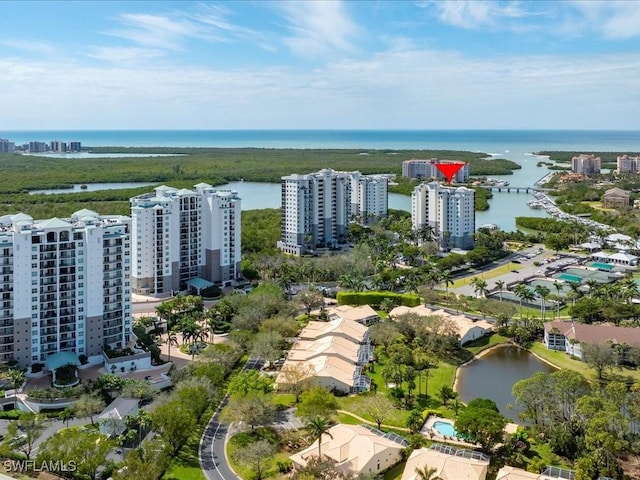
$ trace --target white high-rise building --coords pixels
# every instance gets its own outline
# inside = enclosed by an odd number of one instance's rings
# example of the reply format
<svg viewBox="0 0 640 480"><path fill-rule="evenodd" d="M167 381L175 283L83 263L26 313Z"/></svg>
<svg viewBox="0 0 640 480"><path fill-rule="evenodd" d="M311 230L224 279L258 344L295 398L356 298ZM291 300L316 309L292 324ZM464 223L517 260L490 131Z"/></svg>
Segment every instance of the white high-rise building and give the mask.
<svg viewBox="0 0 640 480"><path fill-rule="evenodd" d="M130 242L130 218L122 216L101 216L91 210L80 210L68 219L33 220L29 215L21 214L0 217L0 290L2 297L0 308L0 360L15 360L23 367L44 362L50 354L65 351L89 357L101 357L104 344L114 348L123 348L130 341L131 329Z"/></svg>
<svg viewBox="0 0 640 480"><path fill-rule="evenodd" d="M633 157L627 155L617 156L617 174L628 173L640 173L640 156Z"/></svg>
<svg viewBox="0 0 640 480"><path fill-rule="evenodd" d="M592 154L581 154L572 158L572 171L573 173L589 175L599 174L601 169L601 158L596 156Z"/></svg>
<svg viewBox="0 0 640 480"><path fill-rule="evenodd" d="M462 167L457 171L453 178L456 183L466 183L469 181L470 169L469 163L453 160L441 160L434 158L430 159L412 159L403 161L402 166L402 176L406 178L428 179L430 178L440 180L445 178L444 174L436 167L436 164L464 163Z"/></svg>
<svg viewBox="0 0 640 480"><path fill-rule="evenodd" d="M412 225L414 230L420 230L427 226L431 227L441 249L448 250L452 248L472 249L474 245L475 225L475 190L464 187L450 187L442 186L438 181L417 185L412 194Z"/></svg>
<svg viewBox="0 0 640 480"><path fill-rule="evenodd" d="M195 191L162 186L155 188L155 192L132 198L131 203L133 249L132 256L133 261L132 280L134 293L160 295L186 289L189 281L199 278L211 283L230 284L238 278L241 255L241 202L236 191L214 189L211 185L201 183L195 186Z"/></svg>
<svg viewBox="0 0 640 480"><path fill-rule="evenodd" d="M334 247L346 242L350 222L356 220L366 223L376 218L386 216L387 212L387 199L388 177L381 175L363 175L359 172L341 172L330 169L324 169L317 172L305 175L293 174L282 178L282 232L278 247L281 251L296 255L300 255L315 248Z"/></svg>

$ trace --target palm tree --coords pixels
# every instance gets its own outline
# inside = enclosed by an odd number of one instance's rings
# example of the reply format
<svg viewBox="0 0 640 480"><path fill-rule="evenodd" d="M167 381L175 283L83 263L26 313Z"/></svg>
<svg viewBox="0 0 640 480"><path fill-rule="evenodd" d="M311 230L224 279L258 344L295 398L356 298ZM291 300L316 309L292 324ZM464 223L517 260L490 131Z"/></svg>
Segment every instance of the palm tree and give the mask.
<svg viewBox="0 0 640 480"><path fill-rule="evenodd" d="M589 279L585 281L585 283L589 288L589 296L592 297L593 297L594 294L596 289L597 289L598 282L594 279Z"/></svg>
<svg viewBox="0 0 640 480"><path fill-rule="evenodd" d="M74 409L71 407L67 407L59 413L58 418L65 423L65 428L68 428L68 423L75 415Z"/></svg>
<svg viewBox="0 0 640 480"><path fill-rule="evenodd" d="M575 305L575 300L581 296L582 294L580 287L581 286L579 282L574 282L572 281L568 283L568 284L570 288L570 292L572 296L572 304Z"/></svg>
<svg viewBox="0 0 640 480"><path fill-rule="evenodd" d="M306 426L309 431L318 442L318 458L321 459L321 444L322 436L326 434L333 440L333 435L329 432L330 427L329 422L325 417L320 416L316 416L308 422Z"/></svg>
<svg viewBox="0 0 640 480"><path fill-rule="evenodd" d="M168 331L167 336L168 358L169 363L171 360L170 354L172 346L177 347L179 347L179 343L177 337L177 335L175 331Z"/></svg>
<svg viewBox="0 0 640 480"><path fill-rule="evenodd" d="M513 288L513 292L519 300L520 310L520 317L522 321L523 315L523 303L525 292L529 291L525 284L521 284L523 283L517 285Z"/></svg>
<svg viewBox="0 0 640 480"><path fill-rule="evenodd" d="M504 289L505 285L505 281L501 280L497 280L495 283L496 288L498 288L499 292L499 300L501 301L503 300L502 293Z"/></svg>
<svg viewBox="0 0 640 480"><path fill-rule="evenodd" d="M11 384L14 390L14 397L17 397L18 389L21 387L25 380L26 376L24 372L20 370L13 369L9 369L8 374Z"/></svg>
<svg viewBox="0 0 640 480"><path fill-rule="evenodd" d="M432 468L425 464L422 468L417 468L417 466L415 470L416 474L416 478L419 480L442 480L442 478L436 475L438 470L436 468Z"/></svg>
<svg viewBox="0 0 640 480"><path fill-rule="evenodd" d="M478 277L474 277L471 281L471 285L473 286L476 297L477 298L484 296L487 290L487 281Z"/></svg>
<svg viewBox="0 0 640 480"><path fill-rule="evenodd" d="M546 305L546 300L550 293L550 289L543 285L536 285L534 289L535 293L540 299L541 313L541 317L543 322L545 321Z"/></svg>
<svg viewBox="0 0 640 480"><path fill-rule="evenodd" d="M449 270L444 270L440 273L439 278L440 276L440 280L445 286L445 290L446 298L448 298L448 290L449 286L454 284L454 283L451 276L451 271Z"/></svg>
<svg viewBox="0 0 640 480"><path fill-rule="evenodd" d="M556 297L557 295L556 304L556 318L560 317L559 316L560 301L562 289L562 285L561 283L556 281L554 284L554 286L556 290Z"/></svg>

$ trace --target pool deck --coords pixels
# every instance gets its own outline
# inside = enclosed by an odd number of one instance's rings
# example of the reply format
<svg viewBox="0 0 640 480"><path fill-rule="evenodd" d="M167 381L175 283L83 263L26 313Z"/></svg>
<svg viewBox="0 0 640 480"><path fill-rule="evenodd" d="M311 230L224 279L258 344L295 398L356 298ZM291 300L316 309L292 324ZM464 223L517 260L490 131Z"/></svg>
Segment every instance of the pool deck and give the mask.
<svg viewBox="0 0 640 480"><path fill-rule="evenodd" d="M474 448L478 446L459 439L458 438L439 434L433 427L434 423L439 422L443 422L451 424L453 427L454 423L452 420L432 415L429 415L426 421L419 432L427 438L433 441L442 442L467 447Z"/></svg>

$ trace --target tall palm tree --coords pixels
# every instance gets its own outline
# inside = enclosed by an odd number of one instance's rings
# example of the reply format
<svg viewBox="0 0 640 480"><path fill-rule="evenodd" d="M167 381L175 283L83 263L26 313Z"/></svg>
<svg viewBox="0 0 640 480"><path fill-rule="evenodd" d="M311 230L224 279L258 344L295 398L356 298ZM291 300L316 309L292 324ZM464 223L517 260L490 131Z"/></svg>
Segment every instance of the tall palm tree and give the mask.
<svg viewBox="0 0 640 480"><path fill-rule="evenodd" d="M477 298L484 296L487 290L487 284L486 280L483 279L478 277L473 277L471 284L473 286L476 297Z"/></svg>
<svg viewBox="0 0 640 480"><path fill-rule="evenodd" d="M440 276L440 280L445 286L445 290L446 298L448 298L448 290L449 286L454 284L454 283L451 276L451 271L449 270L444 270L440 273L439 278Z"/></svg>
<svg viewBox="0 0 640 480"><path fill-rule="evenodd" d="M523 283L517 285L513 288L513 292L519 300L520 312L520 317L522 321L523 315L523 302L525 293L523 292L527 292L529 291L525 284L521 284Z"/></svg>
<svg viewBox="0 0 640 480"><path fill-rule="evenodd" d="M496 288L498 288L499 292L499 300L502 301L503 299L502 295L505 285L505 281L501 280L497 280L495 283Z"/></svg>
<svg viewBox="0 0 640 480"><path fill-rule="evenodd" d="M540 298L541 317L543 322L545 321L546 307L546 300L550 293L550 289L543 285L536 285L534 289L535 294Z"/></svg>
<svg viewBox="0 0 640 480"><path fill-rule="evenodd" d="M171 361L170 352L171 352L171 348L172 346L177 347L179 347L179 343L177 337L177 335L175 331L169 331L167 334L168 359L168 361Z"/></svg>
<svg viewBox="0 0 640 480"><path fill-rule="evenodd" d="M324 417L320 416L316 416L308 422L306 426L312 435L317 439L318 443L318 458L321 459L321 444L322 436L326 434L333 439L332 435L329 431L330 427L328 419Z"/></svg>
<svg viewBox="0 0 640 480"><path fill-rule="evenodd" d="M556 304L556 318L560 317L559 316L560 301L562 289L562 285L561 283L556 281L554 284L554 286L556 290L556 297L557 295Z"/></svg>
<svg viewBox="0 0 640 480"><path fill-rule="evenodd" d="M580 283L571 281L568 284L570 288L570 292L572 296L572 304L575 305L575 303L576 299L580 297L582 295L582 291L580 289Z"/></svg>
<svg viewBox="0 0 640 480"><path fill-rule="evenodd" d="M585 281L585 283L589 288L589 297L593 297L594 294L596 289L597 289L598 283L595 279L589 279Z"/></svg>
<svg viewBox="0 0 640 480"><path fill-rule="evenodd" d="M432 468L425 464L422 468L416 468L415 473L416 471L416 478L419 480L442 480L442 478L436 475L438 470L436 468Z"/></svg>

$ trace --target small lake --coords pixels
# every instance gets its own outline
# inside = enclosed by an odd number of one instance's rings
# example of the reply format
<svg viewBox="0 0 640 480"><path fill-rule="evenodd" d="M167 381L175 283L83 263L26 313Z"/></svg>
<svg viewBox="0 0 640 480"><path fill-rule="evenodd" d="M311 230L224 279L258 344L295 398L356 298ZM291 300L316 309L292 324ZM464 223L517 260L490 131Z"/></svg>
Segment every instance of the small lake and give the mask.
<svg viewBox="0 0 640 480"><path fill-rule="evenodd" d="M534 373L542 371L548 373L555 372L555 368L543 362L526 350L509 344L508 346L494 348L482 357L459 369L458 376L457 391L462 401L466 403L476 398L488 398L495 401L501 413L515 422L522 422L518 418L518 410L514 408L507 408L508 404L514 405L515 400L511 393L513 385L520 380L531 377Z"/></svg>
<svg viewBox="0 0 640 480"><path fill-rule="evenodd" d="M129 183L123 182L121 183L98 183L74 184L72 188L58 189L47 189L30 191L29 194L61 194L76 193L97 191L104 190L129 189L155 185L159 185L158 183L140 182L131 182ZM87 188L82 188L84 186Z"/></svg>

